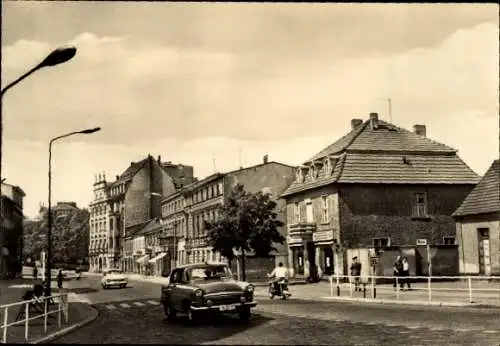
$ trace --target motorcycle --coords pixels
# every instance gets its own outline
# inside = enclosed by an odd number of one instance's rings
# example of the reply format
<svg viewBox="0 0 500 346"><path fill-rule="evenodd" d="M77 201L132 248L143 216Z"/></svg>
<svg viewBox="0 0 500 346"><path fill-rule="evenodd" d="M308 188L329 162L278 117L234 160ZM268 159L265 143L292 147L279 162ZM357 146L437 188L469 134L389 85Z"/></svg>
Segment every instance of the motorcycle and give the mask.
<svg viewBox="0 0 500 346"><path fill-rule="evenodd" d="M288 299L291 295L291 294L288 289L288 282L285 278L276 283L272 282L274 281L269 281L269 291L268 289L270 299L272 299L276 296L280 297L284 300Z"/></svg>

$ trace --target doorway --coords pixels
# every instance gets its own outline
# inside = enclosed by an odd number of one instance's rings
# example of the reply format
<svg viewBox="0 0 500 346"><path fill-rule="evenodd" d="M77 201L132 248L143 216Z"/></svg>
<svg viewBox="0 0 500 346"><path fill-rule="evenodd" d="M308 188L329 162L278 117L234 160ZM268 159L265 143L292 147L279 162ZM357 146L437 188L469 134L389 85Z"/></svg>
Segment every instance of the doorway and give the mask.
<svg viewBox="0 0 500 346"><path fill-rule="evenodd" d="M479 270L480 274L487 275L491 275L490 249L489 228L478 228L479 250Z"/></svg>
<svg viewBox="0 0 500 346"><path fill-rule="evenodd" d="M323 262L324 274L327 275L332 275L334 272L334 258L333 251L331 246L327 246L323 248Z"/></svg>

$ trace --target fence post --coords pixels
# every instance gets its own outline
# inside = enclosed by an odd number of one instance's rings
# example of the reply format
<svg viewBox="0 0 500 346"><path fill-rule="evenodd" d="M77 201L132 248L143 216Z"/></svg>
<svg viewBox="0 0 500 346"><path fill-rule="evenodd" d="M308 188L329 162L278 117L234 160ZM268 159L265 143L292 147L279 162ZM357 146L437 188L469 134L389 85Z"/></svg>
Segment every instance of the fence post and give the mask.
<svg viewBox="0 0 500 346"><path fill-rule="evenodd" d="M337 270L336 276L336 280L337 292L337 296L340 296L340 280L338 271Z"/></svg>
<svg viewBox="0 0 500 346"><path fill-rule="evenodd" d="M28 302L26 302L25 307L25 338L26 342L28 341L29 337L29 307L30 303Z"/></svg>
<svg viewBox="0 0 500 346"><path fill-rule="evenodd" d="M48 310L48 297L46 297L44 307L44 332L46 335L47 331L47 326L48 318L47 314Z"/></svg>
<svg viewBox="0 0 500 346"><path fill-rule="evenodd" d="M431 282L431 277L429 274L428 279L428 301L430 302L432 301L432 297Z"/></svg>
<svg viewBox="0 0 500 346"><path fill-rule="evenodd" d="M65 317L65 323L67 324L69 320L68 311L68 296L66 292L64 295L64 301Z"/></svg>
<svg viewBox="0 0 500 346"><path fill-rule="evenodd" d="M373 276L372 275L371 283L372 299L375 299L375 280L374 282L375 277Z"/></svg>
<svg viewBox="0 0 500 346"><path fill-rule="evenodd" d="M354 296L353 295L352 282L352 278L353 277L349 276L349 283L350 293L350 297Z"/></svg>
<svg viewBox="0 0 500 346"><path fill-rule="evenodd" d="M400 290L399 279L396 275L395 282L396 280L396 295L398 301L400 297Z"/></svg>
<svg viewBox="0 0 500 346"><path fill-rule="evenodd" d="M61 313L63 306L63 304L61 304L62 295L58 300L58 328L62 327L61 326Z"/></svg>
<svg viewBox="0 0 500 346"><path fill-rule="evenodd" d="M473 302L472 291L472 280L470 276L466 279L468 279L468 291L469 299L469 303L472 303Z"/></svg>
<svg viewBox="0 0 500 346"><path fill-rule="evenodd" d="M7 333L8 315L8 307L5 307L4 310L4 314L3 331L3 338L2 343L6 343L7 337Z"/></svg>
<svg viewBox="0 0 500 346"><path fill-rule="evenodd" d="M333 283L333 277L331 276L329 277L330 291L330 296L332 297L334 296Z"/></svg>

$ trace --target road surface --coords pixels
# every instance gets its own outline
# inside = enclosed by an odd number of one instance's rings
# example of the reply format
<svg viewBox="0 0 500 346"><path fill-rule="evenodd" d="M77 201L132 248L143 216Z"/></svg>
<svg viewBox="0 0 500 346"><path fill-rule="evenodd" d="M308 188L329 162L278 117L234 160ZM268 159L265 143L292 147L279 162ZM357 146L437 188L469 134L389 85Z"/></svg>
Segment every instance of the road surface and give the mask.
<svg viewBox="0 0 500 346"><path fill-rule="evenodd" d="M175 321L166 322L158 300L160 285L142 282L131 282L131 288L104 291L99 289L98 277L80 281L79 296L94 303L100 314L96 321L72 333L54 341L54 343L131 343L148 344L152 343L185 344L329 344L358 345L500 345L500 310L469 308L417 307L295 300L283 301L259 297L259 305L255 310L251 323L246 325L229 316L203 322L195 327L189 325L181 314Z"/></svg>

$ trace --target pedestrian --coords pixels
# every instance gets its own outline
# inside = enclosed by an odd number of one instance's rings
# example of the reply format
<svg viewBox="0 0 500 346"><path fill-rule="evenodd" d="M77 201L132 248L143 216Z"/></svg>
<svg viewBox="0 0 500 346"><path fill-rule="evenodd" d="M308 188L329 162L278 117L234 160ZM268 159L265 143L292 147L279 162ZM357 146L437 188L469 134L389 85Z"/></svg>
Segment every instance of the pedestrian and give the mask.
<svg viewBox="0 0 500 346"><path fill-rule="evenodd" d="M394 279L393 286L395 290L397 287L398 281L402 276L402 271L403 267L402 263L401 256L398 255L393 265L393 273Z"/></svg>
<svg viewBox="0 0 500 346"><path fill-rule="evenodd" d="M38 270L36 264L35 265L33 269L33 278L35 281L38 277Z"/></svg>
<svg viewBox="0 0 500 346"><path fill-rule="evenodd" d="M404 278L401 283L401 288L404 289L405 282L409 291L411 289L410 285L409 272L409 264L408 260L406 256L404 256L402 262L402 275Z"/></svg>
<svg viewBox="0 0 500 346"><path fill-rule="evenodd" d="M59 289L62 289L63 280L63 276L62 269L59 269L59 271L57 277L57 284Z"/></svg>
<svg viewBox="0 0 500 346"><path fill-rule="evenodd" d="M351 272L351 275L353 278L355 286L355 291L361 291L360 284L361 264L362 263L358 262L358 257L356 256L352 258L352 263L350 268Z"/></svg>

